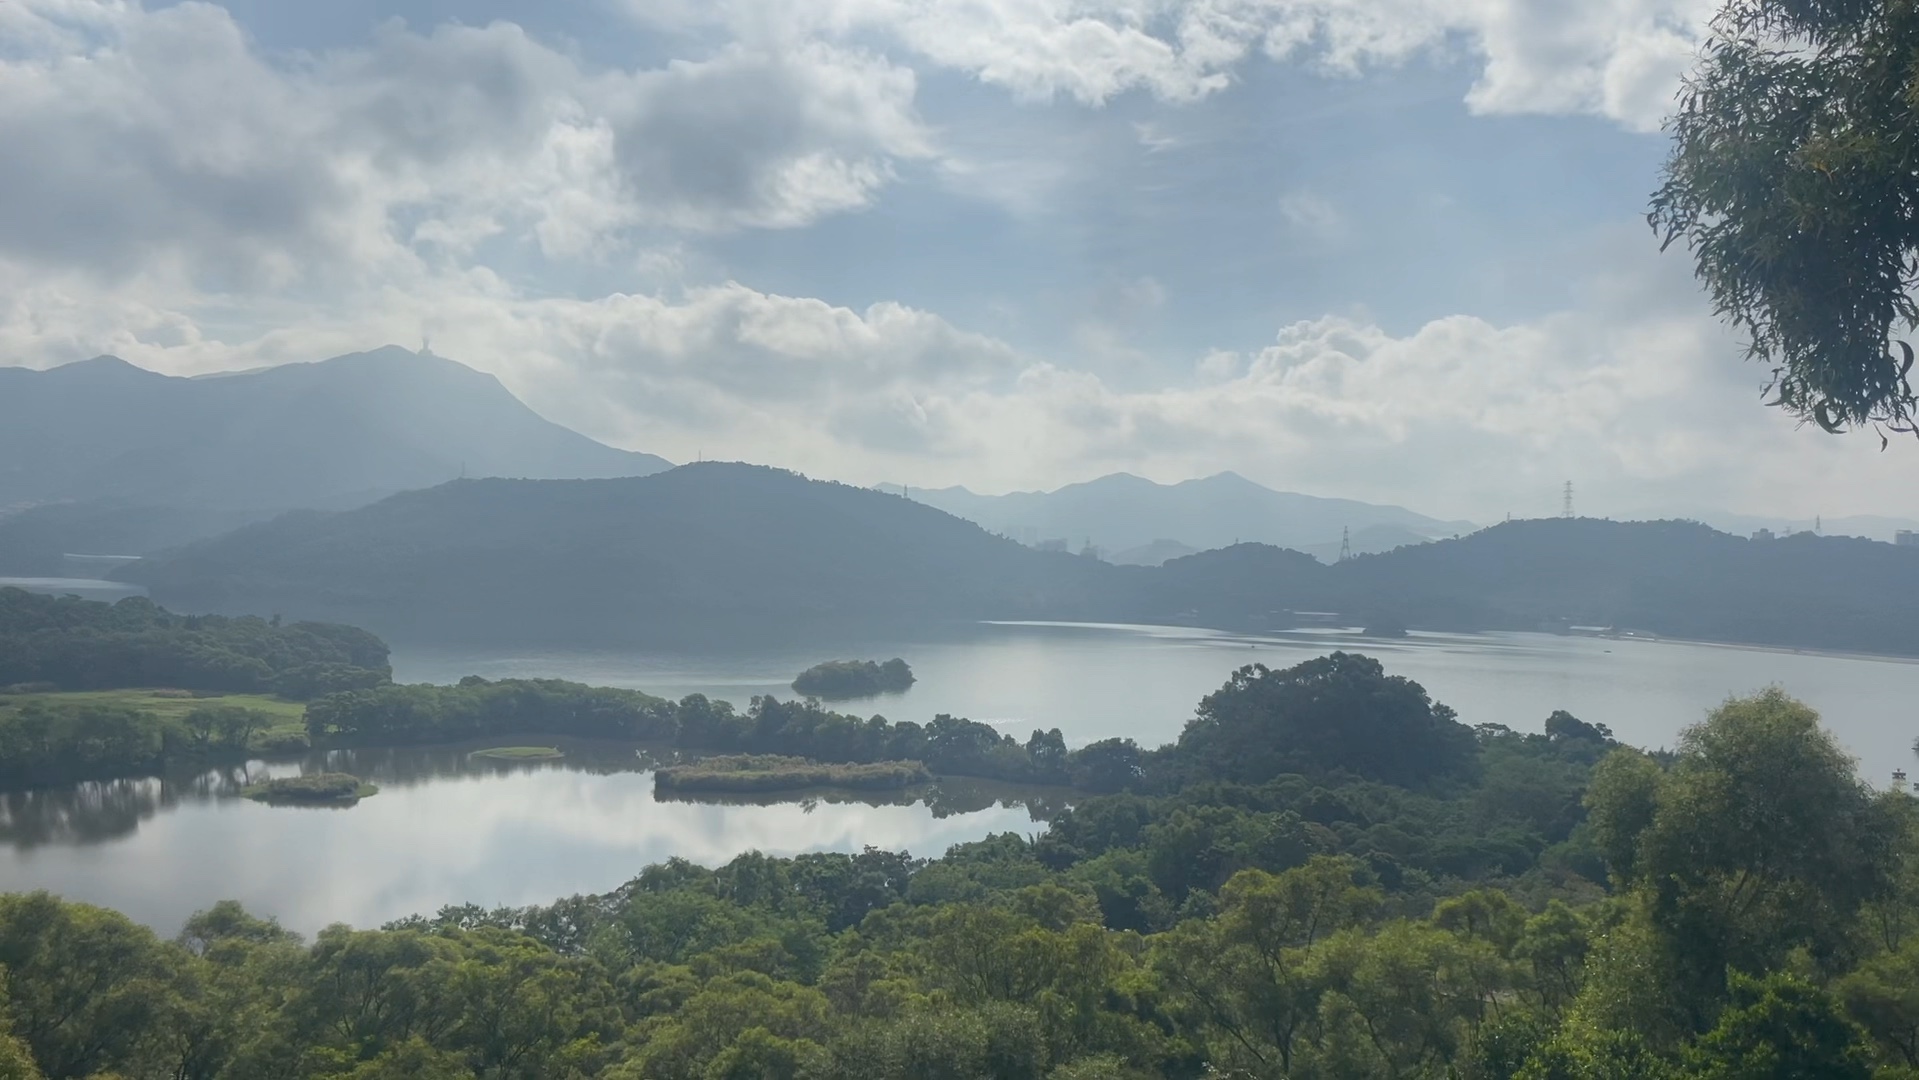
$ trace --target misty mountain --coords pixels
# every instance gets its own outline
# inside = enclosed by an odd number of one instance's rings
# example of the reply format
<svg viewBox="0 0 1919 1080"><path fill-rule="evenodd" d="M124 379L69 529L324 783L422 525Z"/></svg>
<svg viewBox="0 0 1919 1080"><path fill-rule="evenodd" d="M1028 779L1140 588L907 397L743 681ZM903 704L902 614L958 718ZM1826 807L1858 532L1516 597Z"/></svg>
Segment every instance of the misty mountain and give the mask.
<svg viewBox="0 0 1919 1080"><path fill-rule="evenodd" d="M1161 538L1147 544L1107 553L1102 556L1105 560L1115 565L1157 566L1169 560L1195 554L1198 550L1178 541Z"/></svg>
<svg viewBox="0 0 1919 1080"><path fill-rule="evenodd" d="M165 377L108 356L43 371L0 367L0 509L0 572L30 572L20 560L55 557L55 549L141 554L293 509L341 509L366 504L399 490L431 486L459 477L597 478L649 474L670 466L658 457L608 447L542 418L509 393L495 378L444 358L391 347L322 361L196 378Z"/></svg>
<svg viewBox="0 0 1919 1080"><path fill-rule="evenodd" d="M1392 619L1419 630L1526 630L1597 626L1716 641L1919 655L1919 625L1905 605L1919 587L1919 551L1866 540L1804 536L1757 542L1688 522L1621 523L1591 519L1514 521L1465 536L1324 565L1306 553L1247 543L1173 559L1158 567L1118 566L1066 553L1037 551L911 499L755 466L704 462L641 478L591 481L466 480L399 495L353 511L294 513L134 565L115 576L148 586L155 600L175 610L283 613L286 617L350 622L403 641L679 642L758 635L791 639L833 629L922 630L931 624L989 619L1094 619L1270 630L1301 624L1300 612L1339 612L1350 625Z"/></svg>
<svg viewBox="0 0 1919 1080"><path fill-rule="evenodd" d="M1167 562L1150 592L1135 595L1141 621L1183 621L1186 616L1211 625L1233 626L1233 596L1241 596L1240 616L1245 626L1284 626L1287 611L1341 612L1350 626L1388 619L1421 630L1567 630L1578 625L1720 642L1919 656L1919 619L1912 618L1907 599L1919 589L1919 550L1859 538L1801 535L1756 541L1685 521L1617 522L1595 519L1545 519L1507 522L1464 537L1405 547L1310 570L1302 554L1261 545L1244 545Z"/></svg>
<svg viewBox="0 0 1919 1080"><path fill-rule="evenodd" d="M1429 542L1433 537L1394 525L1374 525L1352 531L1346 546L1352 555L1384 553L1404 546ZM1325 563L1339 561L1343 544L1338 538L1324 543L1301 545L1299 549ZM1468 524L1460 521L1459 525L1466 526L1461 532L1472 531Z"/></svg>
<svg viewBox="0 0 1919 1080"><path fill-rule="evenodd" d="M637 478L583 481L467 480L402 494L353 511L292 513L130 568L120 576L147 585L155 597L189 610L285 612L291 618L322 610L400 640L456 637L677 643L707 633L797 633L814 627L1019 617L1086 608L1115 569L1096 560L1032 550L928 506L871 490L817 481L767 467L707 462Z"/></svg>
<svg viewBox="0 0 1919 1080"><path fill-rule="evenodd" d="M0 367L0 505L116 498L160 506L342 508L460 477L586 478L641 475L669 467L658 457L611 448L540 417L506 390L495 378L445 358L389 347L327 360L196 378L169 377L106 356L43 371Z"/></svg>
<svg viewBox="0 0 1919 1080"><path fill-rule="evenodd" d="M1356 534L1383 526L1397 529L1402 543L1468 532L1475 528L1470 522L1437 520L1399 507L1275 491L1229 472L1167 485L1128 474L1114 474L1049 492L1024 492L995 496L978 495L962 487L908 491L910 497L1016 539L1065 539L1074 551L1089 541L1111 553L1144 546L1167 538L1195 549L1216 549L1247 541L1308 551L1329 544L1335 557L1343 529Z"/></svg>
<svg viewBox="0 0 1919 1080"><path fill-rule="evenodd" d="M1919 531L1919 520L1873 515L1845 515L1834 517L1800 519L1739 514L1723 511L1709 510L1685 514L1641 515L1647 517L1683 517L1699 521L1721 531L1746 536L1763 529L1782 535L1818 530L1821 535L1837 537L1854 537L1891 542L1899 531Z"/></svg>

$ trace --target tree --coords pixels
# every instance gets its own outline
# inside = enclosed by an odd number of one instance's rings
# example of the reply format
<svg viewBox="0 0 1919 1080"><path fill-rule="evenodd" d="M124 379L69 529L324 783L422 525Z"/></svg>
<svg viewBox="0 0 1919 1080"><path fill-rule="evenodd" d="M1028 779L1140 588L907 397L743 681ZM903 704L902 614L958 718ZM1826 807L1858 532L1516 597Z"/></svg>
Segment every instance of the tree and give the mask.
<svg viewBox="0 0 1919 1080"><path fill-rule="evenodd" d="M162 945L151 932L117 913L86 905L66 903L43 893L0 896L0 965L13 1033L51 1077L84 1076L139 1064L154 1034L170 1027L181 1006L176 981L187 953Z"/></svg>
<svg viewBox="0 0 1919 1080"><path fill-rule="evenodd" d="M1700 1023L1724 994L1727 967L1748 971L1774 971L1796 947L1828 971L1841 969L1853 944L1849 937L1863 905L1890 892L1890 861L1899 822L1857 777L1853 761L1819 725L1818 713L1775 688L1752 697L1731 700L1682 735L1677 760L1668 772L1653 779L1650 821L1629 847L1620 823L1644 817L1647 773L1615 752L1593 781L1593 820L1610 859L1632 852L1621 881L1642 891L1670 973L1670 987Z"/></svg>
<svg viewBox="0 0 1919 1080"><path fill-rule="evenodd" d="M1745 333L1750 357L1772 365L1773 403L1830 431L1866 425L1914 431L1913 348L1889 335L1919 325L1913 290L1919 283L1919 103L1910 91L1910 57L1919 44L1919 7L1897 0L1726 0L1672 120L1673 148L1648 219L1667 245L1685 242L1718 313Z"/></svg>
<svg viewBox="0 0 1919 1080"><path fill-rule="evenodd" d="M1258 784L1286 772L1350 771L1364 777L1410 787L1465 768L1474 756L1474 736L1445 705L1433 703L1420 685L1402 676L1387 676L1377 659L1336 651L1278 672L1257 664L1238 670L1223 688L1206 697L1179 737L1178 756L1212 776Z"/></svg>
<svg viewBox="0 0 1919 1080"><path fill-rule="evenodd" d="M1843 1017L1829 995L1810 984L1783 973L1759 979L1735 973L1730 984L1732 1000L1714 1028L1702 1036L1692 1051L1686 1076L1700 1080L1794 1080L1816 1077L1826 1080L1867 1080L1870 1074L1867 1052L1858 1030Z"/></svg>

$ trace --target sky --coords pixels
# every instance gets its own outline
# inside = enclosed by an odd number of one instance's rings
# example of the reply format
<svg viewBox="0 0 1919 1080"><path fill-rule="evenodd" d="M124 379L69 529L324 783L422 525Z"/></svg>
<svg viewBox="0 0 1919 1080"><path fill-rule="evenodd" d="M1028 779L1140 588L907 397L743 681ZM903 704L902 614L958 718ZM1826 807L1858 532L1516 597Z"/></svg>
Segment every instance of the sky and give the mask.
<svg viewBox="0 0 1919 1080"><path fill-rule="evenodd" d="M1553 515L1570 479L1582 513L1919 514L1919 441L1827 436L1762 406L1765 372L1713 318L1682 251L1662 254L1643 217L1666 150L1659 128L1714 5L1684 0L526 0L232 0L231 4L0 0L0 363L44 367L107 353L165 373L194 374L316 359L398 342L488 370L545 416L607 442L672 458L749 459L847 481L1030 491L1124 470L1166 482L1230 469L1275 488L1401 504L1442 518Z"/></svg>

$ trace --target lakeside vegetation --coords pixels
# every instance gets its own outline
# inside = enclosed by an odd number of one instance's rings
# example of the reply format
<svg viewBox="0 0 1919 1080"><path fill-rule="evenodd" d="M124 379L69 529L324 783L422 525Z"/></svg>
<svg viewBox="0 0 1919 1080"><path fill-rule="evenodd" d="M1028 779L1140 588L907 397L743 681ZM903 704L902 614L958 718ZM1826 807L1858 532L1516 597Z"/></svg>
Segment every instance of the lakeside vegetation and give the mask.
<svg viewBox="0 0 1919 1080"><path fill-rule="evenodd" d="M671 859L612 892L523 909L447 908L375 930L330 927L309 943L229 902L207 910L168 941L112 912L39 894L0 896L0 981L13 1075L369 1080L431 1078L1136 1080L1142 1078L1565 1080L1911 1077L1919 1007L1909 988L1919 964L1919 802L1866 788L1810 710L1775 690L1728 703L1657 757L1617 745L1602 726L1557 713L1540 735L1461 723L1416 686L1359 657L1327 657L1280 673L1247 669L1206 701L1175 744L1150 752L1121 792L1082 799L1036 837L997 835L926 860L879 850L772 858L750 852L715 870Z"/></svg>
<svg viewBox="0 0 1919 1080"><path fill-rule="evenodd" d="M292 805L351 805L378 792L378 787L350 774L325 772L267 780L244 788L241 793L244 797L266 803Z"/></svg>
<svg viewBox="0 0 1919 1080"><path fill-rule="evenodd" d="M187 690L276 695L297 700L389 681L388 647L377 636L352 626L310 622L283 623L277 618L176 615L144 598L132 597L112 603L43 595L0 586L0 687L52 690L92 690L143 687L172 687Z"/></svg>
<svg viewBox="0 0 1919 1080"><path fill-rule="evenodd" d="M745 710L695 694L674 702L637 691L542 679L488 680L472 675L451 686L395 684L326 696L307 705L307 732L314 745L417 744L520 734L549 734L637 741L704 753L774 754L844 764L918 760L936 774L1036 783L1109 787L1136 766L1139 750L1134 744L1111 741L1069 752L1059 730L1035 731L1024 744L986 724L941 714L925 724L833 712L812 701L782 701L769 696L754 698Z"/></svg>
<svg viewBox="0 0 1919 1080"><path fill-rule="evenodd" d="M159 771L176 764L243 760L251 756L295 753L310 747L303 720L304 706L251 695L196 697L177 691L141 690L11 695L0 695L0 786L22 786Z"/></svg>
<svg viewBox="0 0 1919 1080"><path fill-rule="evenodd" d="M707 792L752 793L829 787L853 790L898 790L930 783L933 778L924 765L916 761L890 761L856 764L833 764L775 755L724 755L657 769L654 774L657 787L683 793Z"/></svg>
<svg viewBox="0 0 1919 1080"><path fill-rule="evenodd" d="M887 693L902 693L911 687L916 680L908 663L896 657L885 662L844 660L823 662L801 673L791 685L795 693L823 700L847 700L877 696Z"/></svg>

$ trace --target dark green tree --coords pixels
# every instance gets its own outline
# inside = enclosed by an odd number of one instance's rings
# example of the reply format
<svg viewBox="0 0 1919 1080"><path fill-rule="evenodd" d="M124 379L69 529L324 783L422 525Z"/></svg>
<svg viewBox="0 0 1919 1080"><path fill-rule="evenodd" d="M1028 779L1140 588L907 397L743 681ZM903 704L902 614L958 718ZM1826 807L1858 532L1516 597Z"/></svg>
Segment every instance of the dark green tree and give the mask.
<svg viewBox="0 0 1919 1080"><path fill-rule="evenodd" d="M1866 1080L1871 1075L1868 1053L1859 1030L1843 1017L1830 995L1804 981L1780 972L1762 979L1736 974L1730 980L1731 1001L1714 1028L1703 1035L1692 1049L1685 1075L1696 1080Z"/></svg>
<svg viewBox="0 0 1919 1080"><path fill-rule="evenodd" d="M1205 698L1179 738L1177 755L1207 775L1258 784L1286 772L1346 771L1371 779L1411 786L1467 768L1476 753L1473 734L1448 707L1433 702L1419 684L1401 676L1387 676L1377 659L1338 651L1277 672L1258 664L1239 669L1224 687Z"/></svg>

